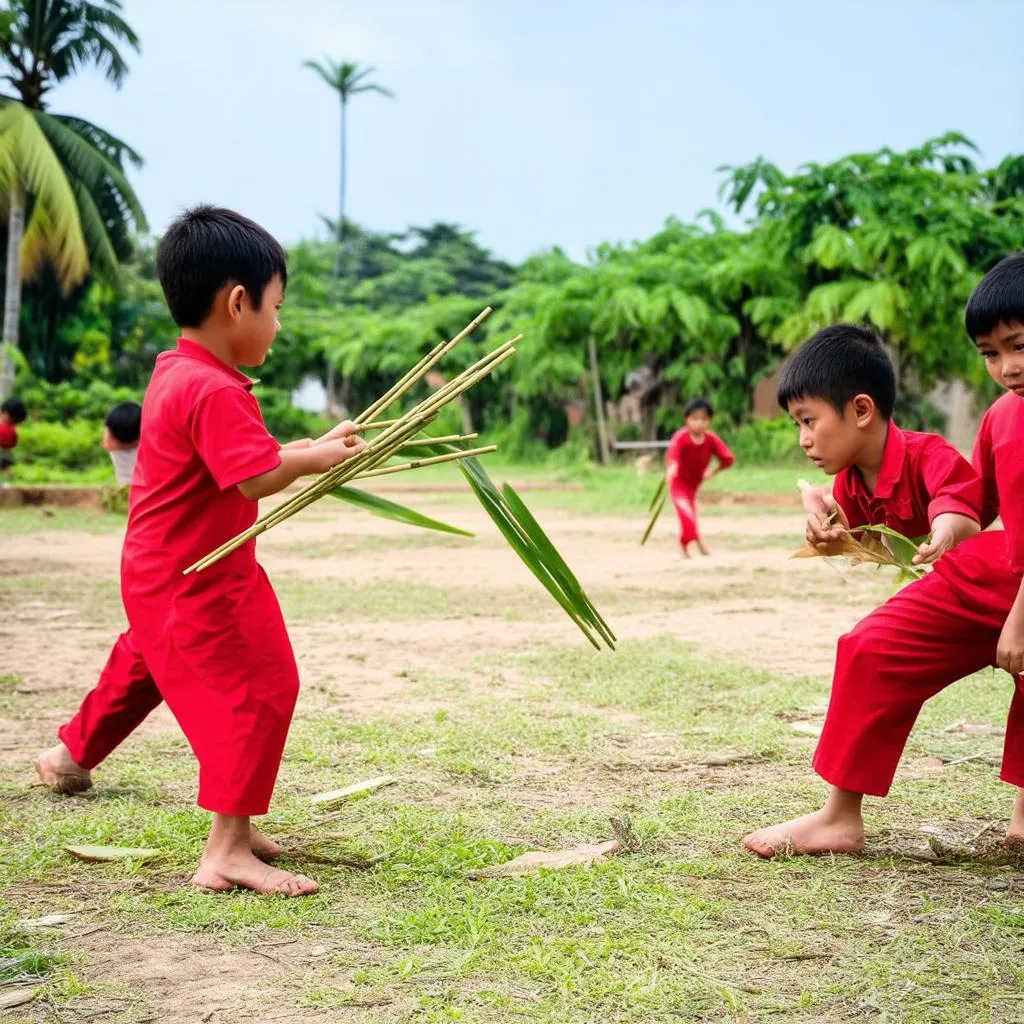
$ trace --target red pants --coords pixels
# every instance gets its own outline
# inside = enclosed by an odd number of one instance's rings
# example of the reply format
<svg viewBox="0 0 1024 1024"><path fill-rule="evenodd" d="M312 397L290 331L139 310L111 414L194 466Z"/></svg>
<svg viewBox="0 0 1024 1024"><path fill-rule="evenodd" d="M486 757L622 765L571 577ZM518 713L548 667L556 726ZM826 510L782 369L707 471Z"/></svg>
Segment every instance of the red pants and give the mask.
<svg viewBox="0 0 1024 1024"><path fill-rule="evenodd" d="M141 724L144 719L163 701L162 697L129 630L118 637L95 687L87 694L73 719L59 729L58 735L77 764L88 769L96 767Z"/></svg>
<svg viewBox="0 0 1024 1024"><path fill-rule="evenodd" d="M271 798L298 691L297 669L275 595L261 568L251 578L226 579L208 592L171 603L129 597L126 602L133 628L119 637L95 688L87 695L74 719L58 731L76 763L91 769L123 741L160 702L165 699L200 763L199 806L216 813L235 815L265 815ZM219 621L210 614L196 615L198 603L208 612L220 605L224 611Z"/></svg>
<svg viewBox="0 0 1024 1024"><path fill-rule="evenodd" d="M911 729L924 702L955 681L994 664L998 638L1022 581L1009 570L1003 532L993 531L978 535L942 557L928 576L906 587L840 639L828 714L814 759L814 768L828 783L847 790L882 797L888 792ZM1016 679L1006 729L1001 779L1016 786L1024 786L1024 680Z"/></svg>
<svg viewBox="0 0 1024 1024"><path fill-rule="evenodd" d="M690 488L680 482L677 477L670 486L670 495L678 517L680 526L680 545L685 548L690 543L699 540L700 536L697 519L696 504L697 487Z"/></svg>

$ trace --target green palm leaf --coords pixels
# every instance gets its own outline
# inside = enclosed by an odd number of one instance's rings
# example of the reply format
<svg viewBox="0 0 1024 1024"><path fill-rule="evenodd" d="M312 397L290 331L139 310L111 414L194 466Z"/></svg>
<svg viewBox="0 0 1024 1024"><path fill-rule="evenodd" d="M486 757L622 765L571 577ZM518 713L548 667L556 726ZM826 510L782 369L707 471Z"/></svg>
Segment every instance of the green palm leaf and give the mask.
<svg viewBox="0 0 1024 1024"><path fill-rule="evenodd" d="M329 492L331 496L361 508L385 519L416 527L460 536L473 537L473 533L424 515L397 503L368 492L347 485L343 485Z"/></svg>
<svg viewBox="0 0 1024 1024"><path fill-rule="evenodd" d="M667 502L668 495L664 478L662 479L649 507L651 514L648 523L641 540L641 547L645 544L651 535L656 524Z"/></svg>

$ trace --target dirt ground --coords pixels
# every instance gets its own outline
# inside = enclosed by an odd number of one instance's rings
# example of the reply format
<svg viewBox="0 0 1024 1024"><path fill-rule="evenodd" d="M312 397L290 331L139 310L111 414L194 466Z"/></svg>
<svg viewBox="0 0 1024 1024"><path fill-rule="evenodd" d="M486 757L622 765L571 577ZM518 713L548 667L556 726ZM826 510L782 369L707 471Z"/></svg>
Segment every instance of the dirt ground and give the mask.
<svg viewBox="0 0 1024 1024"><path fill-rule="evenodd" d="M299 517L260 540L261 560L281 591L306 691L353 718L369 717L382 708L416 701L415 680L440 664L471 679L482 654L529 651L535 644L581 645L584 641L473 506L417 494L417 508L480 533L475 541L418 533L367 515L333 508ZM713 556L681 560L667 518L645 548L638 545L643 519L579 515L545 506L538 515L621 640L672 636L706 653L782 674L828 676L836 638L879 601L879 583L871 572L856 572L844 583L820 560L794 561L788 556L799 544L801 518L793 512L746 509L706 517L705 531ZM32 759L97 676L122 620L113 617L121 533L43 530L4 536L0 510L0 580L8 585L9 602L0 623L3 672L18 676L20 694L38 695L38 714L0 719L0 762L30 783ZM84 978L116 978L132 962L132 983L144 996L150 1020L216 1021L246 1017L251 986L265 988L297 962L315 962L316 941L282 951L237 950L210 937L169 935L141 940L85 928L65 942L85 955ZM162 709L143 726L145 737L178 737L176 724ZM417 601L451 602L452 617L416 614ZM335 591L349 596L320 613L317 602ZM382 592L398 596L382 616L377 598ZM230 1018L218 1011L229 1005L236 1009Z"/></svg>

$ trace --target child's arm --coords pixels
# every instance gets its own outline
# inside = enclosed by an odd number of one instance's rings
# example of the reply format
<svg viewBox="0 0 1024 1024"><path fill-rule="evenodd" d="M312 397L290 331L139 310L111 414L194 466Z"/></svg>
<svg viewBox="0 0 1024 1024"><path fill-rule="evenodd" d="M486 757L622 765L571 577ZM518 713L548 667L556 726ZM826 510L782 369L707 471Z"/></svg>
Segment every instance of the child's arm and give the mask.
<svg viewBox="0 0 1024 1024"><path fill-rule="evenodd" d="M709 480L721 472L735 464L735 457L726 444L716 435L709 432L708 439L712 444L712 454L716 462L714 468L709 467L704 476L705 481Z"/></svg>
<svg viewBox="0 0 1024 1024"><path fill-rule="evenodd" d="M920 466L926 490L931 497L928 508L928 515L932 533L929 541L921 546L913 561L917 564L930 564L963 541L979 532L984 497L982 480L976 470L944 439L937 436L929 440Z"/></svg>
<svg viewBox="0 0 1024 1024"><path fill-rule="evenodd" d="M327 434L317 440L305 439L282 447L280 453L280 464L274 469L240 482L237 487L246 498L257 500L279 492L300 477L325 472L362 451L366 444L357 434L359 427L348 421L340 424Z"/></svg>
<svg viewBox="0 0 1024 1024"><path fill-rule="evenodd" d="M1007 618L998 641L996 662L998 666L1012 675L1015 679L1024 673L1024 581Z"/></svg>
<svg viewBox="0 0 1024 1024"><path fill-rule="evenodd" d="M683 432L679 431L672 438L668 449L666 453L666 476L668 484L671 485L678 475L680 454L683 438Z"/></svg>

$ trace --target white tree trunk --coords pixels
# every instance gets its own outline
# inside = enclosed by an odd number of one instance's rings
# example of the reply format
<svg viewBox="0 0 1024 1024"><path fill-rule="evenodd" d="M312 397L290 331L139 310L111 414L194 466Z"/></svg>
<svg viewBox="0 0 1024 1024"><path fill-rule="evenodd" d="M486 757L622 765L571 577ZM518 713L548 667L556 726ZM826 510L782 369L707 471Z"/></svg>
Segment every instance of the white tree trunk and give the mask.
<svg viewBox="0 0 1024 1024"><path fill-rule="evenodd" d="M13 390L15 367L12 350L18 348L21 292L20 248L24 227L25 195L20 183L16 179L12 185L9 197L10 203L3 326L2 334L3 350L2 370L0 374L0 400L6 399Z"/></svg>

